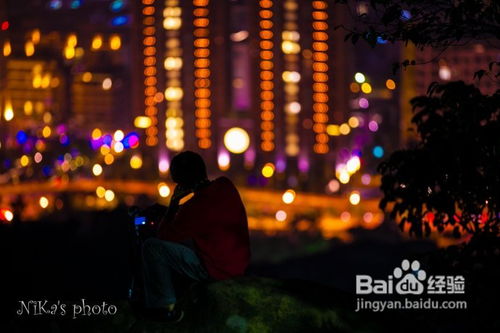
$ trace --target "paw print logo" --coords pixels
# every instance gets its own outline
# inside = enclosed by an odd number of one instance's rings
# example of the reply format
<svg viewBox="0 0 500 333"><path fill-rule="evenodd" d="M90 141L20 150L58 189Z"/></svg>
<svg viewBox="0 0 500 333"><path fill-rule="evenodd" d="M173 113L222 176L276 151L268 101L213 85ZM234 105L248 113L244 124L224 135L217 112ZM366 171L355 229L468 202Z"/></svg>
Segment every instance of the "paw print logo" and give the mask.
<svg viewBox="0 0 500 333"><path fill-rule="evenodd" d="M420 269L420 265L419 261L415 260L410 264L409 260L404 259L401 264L401 267L396 267L393 272L394 278L401 279L396 285L396 292L401 295L412 294L418 295L423 293L424 289L424 286L422 282L426 279L426 272L422 269Z"/></svg>

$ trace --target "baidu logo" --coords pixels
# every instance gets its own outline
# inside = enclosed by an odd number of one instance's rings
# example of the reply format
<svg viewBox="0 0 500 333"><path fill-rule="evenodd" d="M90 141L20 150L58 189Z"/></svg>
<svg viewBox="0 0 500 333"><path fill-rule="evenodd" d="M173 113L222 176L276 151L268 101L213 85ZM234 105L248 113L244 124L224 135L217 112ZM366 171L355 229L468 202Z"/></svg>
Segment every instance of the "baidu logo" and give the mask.
<svg viewBox="0 0 500 333"><path fill-rule="evenodd" d="M374 279L369 275L356 275L356 294L388 294L411 295L420 295L425 292L428 294L464 294L465 290L465 280L463 276L434 275L428 276L425 270L422 269L419 261L415 260L411 262L405 258L399 266L394 269L391 276L390 274L386 279Z"/></svg>

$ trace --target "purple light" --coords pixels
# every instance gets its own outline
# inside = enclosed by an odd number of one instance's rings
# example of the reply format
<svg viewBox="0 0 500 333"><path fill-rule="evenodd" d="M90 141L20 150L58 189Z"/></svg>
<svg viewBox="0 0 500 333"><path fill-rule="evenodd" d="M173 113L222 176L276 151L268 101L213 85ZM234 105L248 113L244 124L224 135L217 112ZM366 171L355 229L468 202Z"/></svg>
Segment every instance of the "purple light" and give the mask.
<svg viewBox="0 0 500 333"><path fill-rule="evenodd" d="M108 134L103 137L103 143L109 146L111 146L111 144L113 140L112 136Z"/></svg>
<svg viewBox="0 0 500 333"><path fill-rule="evenodd" d="M300 171L304 173L308 172L310 165L308 160L307 157L303 156L301 156L298 161L298 168Z"/></svg>
<svg viewBox="0 0 500 333"><path fill-rule="evenodd" d="M252 147L250 147L244 154L245 165L246 164L250 165L248 166L253 166L253 165L255 161L256 153L254 148Z"/></svg>
<svg viewBox="0 0 500 333"><path fill-rule="evenodd" d="M69 145L70 141L68 136L64 134L62 134L59 139L60 143L64 146L65 146Z"/></svg>
<svg viewBox="0 0 500 333"><path fill-rule="evenodd" d="M370 131L374 132L378 131L379 127L377 122L372 120L372 121L369 122L368 126Z"/></svg>
<svg viewBox="0 0 500 333"><path fill-rule="evenodd" d="M360 149L353 149L352 154L354 156L356 156L361 157L362 155L362 153Z"/></svg>
<svg viewBox="0 0 500 333"><path fill-rule="evenodd" d="M67 130L67 126L63 124L61 124L56 127L56 131L58 134L62 134L66 132Z"/></svg>
<svg viewBox="0 0 500 333"><path fill-rule="evenodd" d="M364 98L360 98L358 102L360 108L367 109L369 107L369 103L367 99L363 97Z"/></svg>
<svg viewBox="0 0 500 333"><path fill-rule="evenodd" d="M276 171L280 173L285 171L286 167L286 163L283 157L279 157L276 162Z"/></svg>

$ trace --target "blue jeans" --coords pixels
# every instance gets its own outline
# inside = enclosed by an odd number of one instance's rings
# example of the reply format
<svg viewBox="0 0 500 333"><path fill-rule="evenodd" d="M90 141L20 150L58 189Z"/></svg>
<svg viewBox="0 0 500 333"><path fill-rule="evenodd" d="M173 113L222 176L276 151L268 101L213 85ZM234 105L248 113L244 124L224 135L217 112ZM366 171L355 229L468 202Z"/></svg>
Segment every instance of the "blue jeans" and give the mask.
<svg viewBox="0 0 500 333"><path fill-rule="evenodd" d="M145 241L143 245L143 255L145 286L145 297L146 307L165 307L166 305L176 303L176 296L171 274L175 271L182 276L190 278L196 281L207 280L209 276L195 252L189 248L181 244L162 240L155 238L150 238Z"/></svg>

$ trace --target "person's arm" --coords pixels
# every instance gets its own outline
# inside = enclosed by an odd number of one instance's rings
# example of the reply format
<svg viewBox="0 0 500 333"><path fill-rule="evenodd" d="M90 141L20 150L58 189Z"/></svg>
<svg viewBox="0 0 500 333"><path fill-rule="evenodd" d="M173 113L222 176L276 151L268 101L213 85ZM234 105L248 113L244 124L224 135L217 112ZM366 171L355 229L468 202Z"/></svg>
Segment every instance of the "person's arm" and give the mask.
<svg viewBox="0 0 500 333"><path fill-rule="evenodd" d="M196 208L192 207L185 207L178 202L192 191L191 190L178 187L175 188L168 211L160 223L158 234L158 238L171 241L182 241L191 237L191 233L193 229L193 222L200 218L196 216L197 214Z"/></svg>

